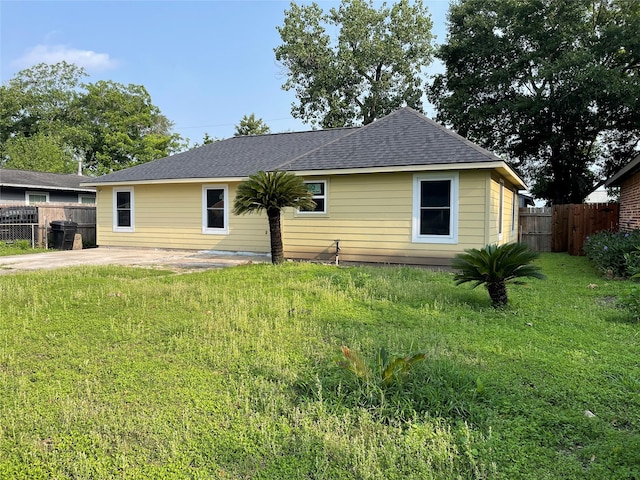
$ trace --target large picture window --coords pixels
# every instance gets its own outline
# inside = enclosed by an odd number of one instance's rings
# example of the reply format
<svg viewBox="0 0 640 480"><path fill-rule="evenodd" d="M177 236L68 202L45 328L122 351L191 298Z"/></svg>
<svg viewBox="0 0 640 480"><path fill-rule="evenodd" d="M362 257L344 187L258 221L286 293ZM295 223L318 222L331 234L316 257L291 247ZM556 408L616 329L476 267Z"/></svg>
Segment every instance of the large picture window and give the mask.
<svg viewBox="0 0 640 480"><path fill-rule="evenodd" d="M113 226L114 231L119 231L130 232L134 230L134 208L133 189L115 189L113 195L114 204L113 209L114 213Z"/></svg>
<svg viewBox="0 0 640 480"><path fill-rule="evenodd" d="M458 193L458 173L450 174L423 174L414 176L414 193L412 238L413 242L434 243L457 243Z"/></svg>
<svg viewBox="0 0 640 480"><path fill-rule="evenodd" d="M323 180L321 181L308 181L304 182L307 187L312 194L312 198L316 205L314 209L304 210L302 209L298 211L301 213L327 213L327 182Z"/></svg>
<svg viewBox="0 0 640 480"><path fill-rule="evenodd" d="M228 190L226 185L205 185L203 188L203 233L210 234L224 234L228 233Z"/></svg>

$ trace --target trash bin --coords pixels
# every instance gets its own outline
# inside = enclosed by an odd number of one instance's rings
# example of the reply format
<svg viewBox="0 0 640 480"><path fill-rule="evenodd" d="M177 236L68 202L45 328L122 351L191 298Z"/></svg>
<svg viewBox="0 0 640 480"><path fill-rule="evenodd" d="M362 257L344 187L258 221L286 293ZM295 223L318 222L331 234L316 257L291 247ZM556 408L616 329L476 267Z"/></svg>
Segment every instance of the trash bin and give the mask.
<svg viewBox="0 0 640 480"><path fill-rule="evenodd" d="M60 250L71 250L73 247L74 239L77 229L78 224L75 222L58 220L50 222L53 248Z"/></svg>

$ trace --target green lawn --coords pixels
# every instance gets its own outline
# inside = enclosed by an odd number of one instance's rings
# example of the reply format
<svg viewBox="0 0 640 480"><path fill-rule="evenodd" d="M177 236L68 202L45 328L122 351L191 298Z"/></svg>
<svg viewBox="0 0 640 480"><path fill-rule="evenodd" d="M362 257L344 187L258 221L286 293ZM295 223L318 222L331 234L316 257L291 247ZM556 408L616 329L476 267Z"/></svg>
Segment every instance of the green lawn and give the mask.
<svg viewBox="0 0 640 480"><path fill-rule="evenodd" d="M601 279L585 259L550 253L539 261L549 279L509 288L511 304L507 310L493 311L484 288L455 287L450 274L411 268L340 268L307 264L255 265L179 275L161 271L126 268L86 268L0 276L0 479L200 478L239 479L446 479L469 478L532 479L640 479L640 327L614 301L632 283ZM395 356L425 351L427 357L402 380L387 387L374 380L366 382L337 365L343 344L371 359L382 345Z"/></svg>

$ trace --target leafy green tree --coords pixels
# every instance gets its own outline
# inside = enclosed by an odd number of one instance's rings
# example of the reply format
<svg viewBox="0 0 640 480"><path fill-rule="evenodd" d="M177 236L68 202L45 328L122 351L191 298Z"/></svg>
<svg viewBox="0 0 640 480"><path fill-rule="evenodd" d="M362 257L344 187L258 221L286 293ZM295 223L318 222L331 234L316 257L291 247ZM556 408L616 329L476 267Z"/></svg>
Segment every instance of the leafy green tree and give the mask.
<svg viewBox="0 0 640 480"><path fill-rule="evenodd" d="M56 173L75 173L79 167L71 149L67 147L61 139L55 136L40 132L28 137L22 136L9 137L4 146L8 159L2 167L21 170L29 170Z"/></svg>
<svg viewBox="0 0 640 480"><path fill-rule="evenodd" d="M80 147L84 149L85 168L92 173L102 174L132 166L166 156L178 150L181 146L180 137L170 132L172 124L151 101L151 98L144 86L131 84L127 86L111 81L99 81L93 84L85 84L86 93L77 100L84 128L90 133L89 141Z"/></svg>
<svg viewBox="0 0 640 480"><path fill-rule="evenodd" d="M171 133L172 124L151 101L149 94L142 85L124 85L109 81L99 81L95 83L81 83L86 74L82 68L64 62L52 65L42 64L19 72L0 88L0 164L25 164L24 157L13 158L30 149L36 152L59 150L51 159L52 165L47 165L45 154L37 154L37 159L29 163L41 170L52 171L59 170L60 155L69 155L75 159L82 159L86 172L94 174L103 174L168 155L183 148L184 143L179 135Z"/></svg>
<svg viewBox="0 0 640 480"><path fill-rule="evenodd" d="M421 0L401 0L390 7L383 5L378 11L366 0L342 0L339 8L333 8L326 14L316 2L309 5L297 5L294 1L285 13L284 25L277 28L284 43L275 49L275 55L287 74L287 80L282 88L295 91L298 103L292 106L292 116L323 128L368 124L406 104L421 111L424 79L423 69L431 62L433 52L430 15ZM333 39L329 32L338 33Z"/></svg>
<svg viewBox="0 0 640 480"><path fill-rule="evenodd" d="M438 120L450 125L459 133L508 158L534 184L533 193L551 203L580 203L602 177L607 177L631 158L640 140L640 2L636 0L459 0L449 7L449 36L436 55L446 65L446 72L436 76L428 97L436 107Z"/></svg>
<svg viewBox="0 0 640 480"><path fill-rule="evenodd" d="M311 193L301 178L292 173L277 170L270 172L260 171L250 176L238 186L234 204L234 214L238 215L249 213L266 211L269 223L272 264L282 263L284 259L281 225L281 212L283 208L290 207L302 209L312 209L315 205Z"/></svg>
<svg viewBox="0 0 640 480"><path fill-rule="evenodd" d="M250 116L244 115L238 125L236 125L236 130L233 136L239 136L260 135L270 133L270 129L261 118L256 118L253 112Z"/></svg>
<svg viewBox="0 0 640 480"><path fill-rule="evenodd" d="M465 253L459 254L451 261L451 267L458 271L454 276L454 280L457 285L469 282L474 282L473 288L483 284L487 289L493 306L497 308L508 305L507 283L521 284L520 279L525 277L542 279L546 278L540 271L540 267L530 263L539 256L536 252L531 251L526 244L513 243L501 245L489 245L481 249L466 249Z"/></svg>

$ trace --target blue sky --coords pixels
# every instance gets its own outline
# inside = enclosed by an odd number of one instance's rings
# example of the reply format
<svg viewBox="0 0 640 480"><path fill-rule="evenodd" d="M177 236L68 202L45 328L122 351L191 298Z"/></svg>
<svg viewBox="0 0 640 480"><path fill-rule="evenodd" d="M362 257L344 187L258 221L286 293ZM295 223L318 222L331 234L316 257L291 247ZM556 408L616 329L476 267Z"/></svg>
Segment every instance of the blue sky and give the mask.
<svg viewBox="0 0 640 480"><path fill-rule="evenodd" d="M143 84L151 95L153 103L174 123L174 131L194 142L201 142L205 132L214 137L225 138L233 135L234 127L245 114L254 113L268 124L273 132L307 130L311 127L291 117L290 106L295 99L293 93L280 89L286 77L275 59L273 49L281 43L276 27L282 24L289 1L54 1L0 0L0 81L5 82L21 70L42 62L53 63L64 60L83 66L90 75L88 81L111 80L125 84ZM424 0L431 13L437 42L445 41L445 21L449 0ZM331 1L318 1L325 11L339 3ZM442 68L435 64L428 71L438 71Z"/></svg>

